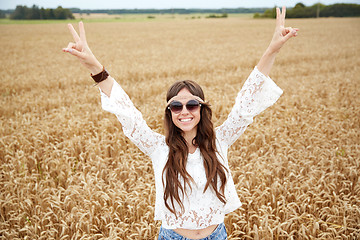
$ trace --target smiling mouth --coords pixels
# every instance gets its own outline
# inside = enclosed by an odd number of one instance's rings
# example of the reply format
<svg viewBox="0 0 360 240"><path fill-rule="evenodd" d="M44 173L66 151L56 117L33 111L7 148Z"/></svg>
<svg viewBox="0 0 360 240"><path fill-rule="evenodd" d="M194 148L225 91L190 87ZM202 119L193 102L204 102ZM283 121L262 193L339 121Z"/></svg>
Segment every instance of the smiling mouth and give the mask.
<svg viewBox="0 0 360 240"><path fill-rule="evenodd" d="M188 122L192 120L192 118L186 118L182 119L179 119L180 122Z"/></svg>

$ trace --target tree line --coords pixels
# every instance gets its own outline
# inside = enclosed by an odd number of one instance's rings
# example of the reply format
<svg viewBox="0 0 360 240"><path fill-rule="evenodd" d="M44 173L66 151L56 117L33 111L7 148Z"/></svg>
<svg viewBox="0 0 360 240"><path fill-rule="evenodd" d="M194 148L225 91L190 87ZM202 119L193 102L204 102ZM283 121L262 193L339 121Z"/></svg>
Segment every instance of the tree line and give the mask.
<svg viewBox="0 0 360 240"><path fill-rule="evenodd" d="M30 8L26 6L18 5L14 11L10 14L10 19L74 19L72 12L68 9L63 8L60 6L55 9L48 8L44 9L45 8L39 8L38 6L34 5Z"/></svg>
<svg viewBox="0 0 360 240"><path fill-rule="evenodd" d="M286 18L305 18L328 17L356 17L360 16L360 4L344 4L342 3L330 5L326 5L318 3L311 6L306 6L302 3L297 3L294 8L288 9L286 13ZM257 13L254 14L254 18L276 18L276 7L265 10L263 14Z"/></svg>
<svg viewBox="0 0 360 240"><path fill-rule="evenodd" d="M215 14L247 13L255 13L254 18L276 18L276 7L271 9L265 8L232 8L210 9L185 9L181 8L173 9L108 9L84 10L77 8L66 9L60 6L55 9L46 8L46 9L33 5L30 9L26 6L18 5L15 10L6 10L4 11L0 10L0 18L5 18L7 13L10 15L10 19L74 19L73 13L89 14L94 13L121 14L183 14L206 13L211 13L215 16ZM341 4L326 5L318 3L311 6L306 6L301 3L297 3L295 7L287 9L287 18L302 18L325 17L356 17L360 16L360 4ZM264 12L261 14L258 12Z"/></svg>
<svg viewBox="0 0 360 240"><path fill-rule="evenodd" d="M0 18L5 18L7 14L12 19L63 19L67 18L74 19L72 13L89 14L95 13L116 14L197 14L206 13L213 14L210 16L214 16L219 17L215 14L249 13L263 12L268 8L232 8L210 9L200 9L196 8L186 9L182 8L160 9L97 9L91 10L76 8L64 9L60 7L56 9L48 9L40 8L34 4L31 8L19 5L21 6L17 6L15 10L0 10ZM225 17L222 14L221 17Z"/></svg>
<svg viewBox="0 0 360 240"><path fill-rule="evenodd" d="M95 13L118 14L195 14L193 13L199 14L203 13L216 14L221 14L228 13L226 14L239 13L250 13L263 12L268 8L232 8L210 9L200 9L194 8L186 9L182 8L160 9L101 9L89 10L77 8L69 8L74 13L88 14Z"/></svg>

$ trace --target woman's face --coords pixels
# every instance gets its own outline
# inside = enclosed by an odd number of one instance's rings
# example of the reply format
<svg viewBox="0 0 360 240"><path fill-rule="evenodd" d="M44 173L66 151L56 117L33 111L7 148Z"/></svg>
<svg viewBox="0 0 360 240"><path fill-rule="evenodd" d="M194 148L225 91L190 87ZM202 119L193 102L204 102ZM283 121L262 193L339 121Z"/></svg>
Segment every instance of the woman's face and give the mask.
<svg viewBox="0 0 360 240"><path fill-rule="evenodd" d="M184 88L173 98L173 101L178 101L182 103L183 107L180 113L177 113L171 112L172 118L173 123L184 132L184 134L192 133L192 134L196 135L197 127L198 124L200 120L201 115L200 114L200 107L199 107L194 111L189 111L185 106L190 100L199 99L199 98L191 94L188 89Z"/></svg>

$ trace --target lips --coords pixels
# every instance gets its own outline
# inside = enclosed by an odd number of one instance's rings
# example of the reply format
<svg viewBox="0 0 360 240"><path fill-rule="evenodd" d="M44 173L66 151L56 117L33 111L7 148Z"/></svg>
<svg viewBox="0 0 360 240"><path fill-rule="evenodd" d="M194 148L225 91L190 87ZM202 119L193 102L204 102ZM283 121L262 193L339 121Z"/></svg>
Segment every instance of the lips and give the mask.
<svg viewBox="0 0 360 240"><path fill-rule="evenodd" d="M181 122L188 122L192 120L194 118L183 118L178 120Z"/></svg>

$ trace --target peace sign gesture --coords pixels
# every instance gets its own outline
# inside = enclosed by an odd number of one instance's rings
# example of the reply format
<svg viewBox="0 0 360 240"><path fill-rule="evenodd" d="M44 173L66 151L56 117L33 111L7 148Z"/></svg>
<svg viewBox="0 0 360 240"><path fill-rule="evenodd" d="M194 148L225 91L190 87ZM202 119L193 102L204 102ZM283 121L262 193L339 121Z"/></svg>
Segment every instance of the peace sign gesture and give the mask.
<svg viewBox="0 0 360 240"><path fill-rule="evenodd" d="M70 42L67 47L62 49L64 51L62 52L67 52L77 57L82 64L90 70L92 74L96 74L102 71L102 66L91 51L87 43L86 38L84 25L82 21L80 22L79 23L79 29L80 37L78 34L72 25L73 24L68 24L68 27L72 35L75 42Z"/></svg>
<svg viewBox="0 0 360 240"><path fill-rule="evenodd" d="M297 35L298 28L286 27L285 29L285 23L286 7L282 7L282 11L280 13L280 9L276 7L276 26L274 34L271 42L269 46L270 49L275 52L278 52L283 45L284 45L286 41L292 37L296 37Z"/></svg>
<svg viewBox="0 0 360 240"><path fill-rule="evenodd" d="M300 29L288 27L285 28L285 21L286 9L287 8L283 7L281 13L279 8L276 9L277 14L276 19L276 25L274 34L272 39L269 45L264 54L259 61L257 65L258 70L264 74L267 75L269 74L272 67L274 63L276 55L284 44L292 37L298 36L297 35L297 31Z"/></svg>

